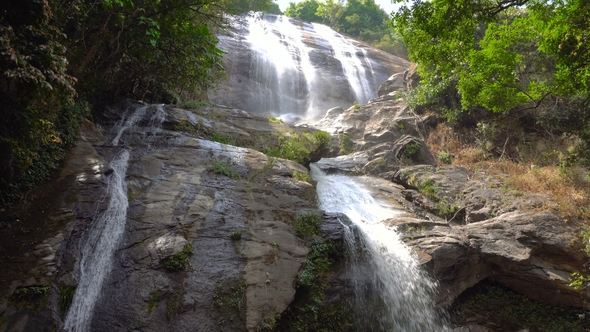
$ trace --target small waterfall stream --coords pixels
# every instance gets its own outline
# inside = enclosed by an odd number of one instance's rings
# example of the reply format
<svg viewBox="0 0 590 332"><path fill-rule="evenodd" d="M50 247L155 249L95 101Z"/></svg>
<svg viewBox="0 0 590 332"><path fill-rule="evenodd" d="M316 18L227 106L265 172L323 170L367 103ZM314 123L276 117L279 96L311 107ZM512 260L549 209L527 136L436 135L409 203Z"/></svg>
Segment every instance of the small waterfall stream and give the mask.
<svg viewBox="0 0 590 332"><path fill-rule="evenodd" d="M82 332L89 331L93 313L103 285L106 278L112 269L113 256L118 247L125 228L128 206L127 186L125 180L130 154L129 149L122 149L112 160L109 164L111 171L106 177L107 185L105 196L109 200L106 210L95 217L81 245L81 258L79 264L80 273L78 285L71 304L64 322L64 330L71 332ZM149 106L143 106L132 109L129 116L122 119L115 127L118 128L111 143L114 147L118 146L122 135L126 130L135 125L145 117ZM156 131L163 121L165 114L161 106L156 106L156 110L149 120L149 127L154 126Z"/></svg>
<svg viewBox="0 0 590 332"><path fill-rule="evenodd" d="M404 211L383 201L377 201L363 185L352 177L341 175L326 175L316 166L311 164L312 177L317 183L317 192L320 208L328 212L343 213L351 219L353 224L345 227L346 239L349 255L349 267L356 299L362 301L356 308L357 313L365 323L372 326L376 325L383 331L434 332L447 331L438 315L432 297L437 284L429 279L419 267L409 248L403 244L395 231L381 223L383 219L399 217ZM368 306L367 301L380 304Z"/></svg>

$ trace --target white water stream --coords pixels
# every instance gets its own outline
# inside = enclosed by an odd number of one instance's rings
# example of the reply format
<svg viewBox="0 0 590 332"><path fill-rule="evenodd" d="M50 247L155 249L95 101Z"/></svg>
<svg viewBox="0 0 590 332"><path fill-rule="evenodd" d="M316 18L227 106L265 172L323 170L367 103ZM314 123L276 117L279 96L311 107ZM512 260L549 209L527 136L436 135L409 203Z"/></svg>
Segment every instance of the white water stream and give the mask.
<svg viewBox="0 0 590 332"><path fill-rule="evenodd" d="M90 330L90 325L95 307L105 280L112 268L113 256L118 247L124 231L126 222L128 205L127 186L125 180L130 153L128 149L123 149L113 159L109 165L112 171L106 178L107 188L105 196L109 200L106 210L95 217L81 245L81 256L79 264L80 275L78 285L64 322L64 330L71 332L85 332ZM138 123L146 114L148 106L134 108L128 117L124 117L117 125L118 130L111 142L113 146L117 146L124 131ZM163 109L156 107L156 111L150 119L150 126L160 126L164 119Z"/></svg>
<svg viewBox="0 0 590 332"><path fill-rule="evenodd" d="M228 54L228 75L235 75L238 81L247 77L250 86L235 93L239 94L240 103L233 106L255 113L272 114L285 120L323 116L327 109L337 106L348 107L354 102L365 103L377 96L377 90L380 83L375 82L375 75L371 61L366 51L352 44L350 40L325 25L302 22L279 15L266 14L249 16L241 20L235 20L233 24L237 26L243 23L244 29L237 29L243 38L231 39L224 36L220 37L220 48L230 52L239 52L240 56ZM233 44L236 40L240 40L241 49ZM232 69L239 64L240 70Z"/></svg>
<svg viewBox="0 0 590 332"><path fill-rule="evenodd" d="M421 269L409 248L402 243L396 231L384 225L382 220L402 215L404 211L384 201L376 200L364 184L353 177L341 175L326 175L312 163L311 168L312 177L317 183L317 192L320 208L328 212L343 213L351 219L353 224L349 226L345 225L347 247L349 252L349 267L356 299L360 301L356 310L361 319L372 326L376 325L383 331L432 332L447 331L438 315L432 297L437 284L429 279ZM382 311L378 305L371 306L366 303L381 303Z"/></svg>

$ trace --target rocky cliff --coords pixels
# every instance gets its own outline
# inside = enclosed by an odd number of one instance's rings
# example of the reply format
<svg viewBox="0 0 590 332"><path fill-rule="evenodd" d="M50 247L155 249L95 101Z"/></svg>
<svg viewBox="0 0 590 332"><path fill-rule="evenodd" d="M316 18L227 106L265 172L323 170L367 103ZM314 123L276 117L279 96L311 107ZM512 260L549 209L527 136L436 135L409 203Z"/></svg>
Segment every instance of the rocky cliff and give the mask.
<svg viewBox="0 0 590 332"><path fill-rule="evenodd" d="M281 116L290 119L305 118L321 116L331 107L351 105L353 102L364 103L375 96L379 85L393 73L402 71L410 65L407 60L397 57L341 35L326 26L319 24L313 24L277 15L266 14L262 16L238 17L234 19L230 29L220 36L220 48L226 52L224 59L228 80L221 82L216 88L209 91L209 99L215 103L238 108L254 114Z"/></svg>

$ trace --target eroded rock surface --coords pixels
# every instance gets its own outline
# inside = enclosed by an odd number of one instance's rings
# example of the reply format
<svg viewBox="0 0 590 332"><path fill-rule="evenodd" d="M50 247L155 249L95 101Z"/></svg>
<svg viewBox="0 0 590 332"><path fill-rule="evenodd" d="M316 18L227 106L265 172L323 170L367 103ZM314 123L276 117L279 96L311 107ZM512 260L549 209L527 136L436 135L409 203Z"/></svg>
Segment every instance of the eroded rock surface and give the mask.
<svg viewBox="0 0 590 332"><path fill-rule="evenodd" d="M317 210L313 185L292 179L293 171L308 172L303 166L287 160L271 158L257 151L223 144L160 128L153 123L162 122L165 128L174 128L185 121L210 127L235 139L252 140L285 124L270 124L266 118L255 118L231 109L217 109L219 116L205 118L207 114L153 105L131 105L127 108L112 108L105 117L102 133L90 126L83 133L84 140L80 142L62 172L62 180L70 183L54 210L68 212L61 225L54 227L56 235L29 249L40 262L29 273L38 277L27 280L11 279L4 290L1 309L3 313L2 331L41 331L43 326L61 328L68 299L67 291L79 283L79 249L83 236L96 214L105 210L104 179L112 174L107 163L123 149L129 150L131 155L126 176L129 204L125 232L114 256L113 269L105 281L91 324L91 330L189 331L198 326L201 331L254 330L266 319L283 311L294 298L295 280L309 250L304 241L294 235L292 222L299 213ZM19 308L14 296L16 288L47 284L47 305L40 313ZM144 112L136 127L123 128L115 122L142 107ZM186 265L172 271L164 262L176 258L190 246L192 250ZM120 133L119 146L112 146L110 139Z"/></svg>
<svg viewBox="0 0 590 332"><path fill-rule="evenodd" d="M428 216L431 220L389 220L390 225L396 225L405 232L406 243L417 250L422 261L433 273L443 286L439 301L449 303L466 289L487 278L491 278L531 298L558 305L584 306L585 293L573 290L569 285L569 275L582 267L586 259L580 250L582 245L577 240L578 222L565 220L557 211L551 198L533 194L516 196L502 189L498 179L494 180L483 174L476 175L461 167L449 166L435 168L428 166L412 166L381 175L403 184L407 189L404 195L414 202L413 207Z"/></svg>

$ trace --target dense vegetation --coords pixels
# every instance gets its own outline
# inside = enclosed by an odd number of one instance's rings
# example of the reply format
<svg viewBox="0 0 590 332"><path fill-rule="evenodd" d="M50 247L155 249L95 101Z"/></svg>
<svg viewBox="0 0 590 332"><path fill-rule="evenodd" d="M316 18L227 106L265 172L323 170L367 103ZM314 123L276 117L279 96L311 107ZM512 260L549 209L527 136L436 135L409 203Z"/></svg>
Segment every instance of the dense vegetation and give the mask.
<svg viewBox="0 0 590 332"><path fill-rule="evenodd" d="M412 95L414 105L444 105L443 115L450 121L481 123L487 119L494 121L509 117L528 129L556 134L575 134L584 141L570 157L575 159L582 158L589 162L590 118L589 106L590 64L589 40L590 34L590 3L582 0L566 1L533 0L473 1L463 0L457 1L441 0L436 1L414 1L404 6L394 16L393 25L401 33L408 48L410 59L418 64L418 70L421 77L421 86Z"/></svg>
<svg viewBox="0 0 590 332"><path fill-rule="evenodd" d="M77 137L77 131L84 118L90 115L90 108L123 97L153 101L168 102L197 97L222 74L221 60L222 51L217 48L216 30L224 25L224 12L236 13L266 8L277 13L278 6L270 0L182 0L160 1L136 0L82 0L64 1L50 0L28 1L5 0L0 3L0 97L2 101L0 108L0 204L14 200L20 192L29 188L48 176L51 170L58 166Z"/></svg>
<svg viewBox="0 0 590 332"><path fill-rule="evenodd" d="M399 34L389 26L389 15L372 0L349 0L345 2L332 0L307 0L297 3L291 3L284 13L286 16L299 18L305 21L325 24L331 27L335 30L352 36L369 43L374 46L403 57L407 57L407 52Z"/></svg>

